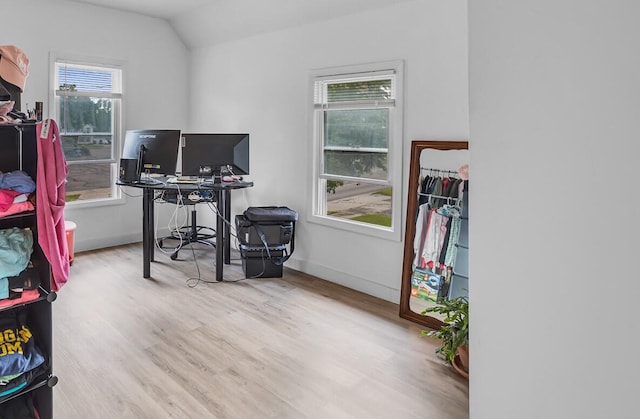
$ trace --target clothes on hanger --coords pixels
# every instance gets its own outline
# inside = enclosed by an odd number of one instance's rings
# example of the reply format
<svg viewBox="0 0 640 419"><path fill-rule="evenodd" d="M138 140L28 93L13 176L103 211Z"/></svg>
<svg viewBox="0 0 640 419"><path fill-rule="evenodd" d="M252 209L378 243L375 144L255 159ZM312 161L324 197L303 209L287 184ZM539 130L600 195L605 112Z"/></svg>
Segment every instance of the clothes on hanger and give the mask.
<svg viewBox="0 0 640 419"><path fill-rule="evenodd" d="M418 204L421 205L426 203L430 204L430 208L440 207L446 204L456 204L459 199L459 187L462 179L458 177L457 173L452 171L444 171L436 169L423 169L427 171L427 174L422 176L420 183L420 188Z"/></svg>
<svg viewBox="0 0 640 419"><path fill-rule="evenodd" d="M412 285L423 298L435 300L446 296L456 258L458 240L461 228L461 204L465 184L469 180L462 180L461 175L468 177L468 167L462 171L450 171L434 169L422 169L424 174L420 180L418 213L416 219L416 231L413 244L414 250Z"/></svg>
<svg viewBox="0 0 640 419"><path fill-rule="evenodd" d="M415 253L414 266L422 268L441 269L452 265L445 262L452 261L455 257L454 245L457 241L457 236L459 229L460 209L455 206L446 205L440 208L428 209L428 205L425 204L419 207L419 220L417 224L416 233L414 240L414 247Z"/></svg>

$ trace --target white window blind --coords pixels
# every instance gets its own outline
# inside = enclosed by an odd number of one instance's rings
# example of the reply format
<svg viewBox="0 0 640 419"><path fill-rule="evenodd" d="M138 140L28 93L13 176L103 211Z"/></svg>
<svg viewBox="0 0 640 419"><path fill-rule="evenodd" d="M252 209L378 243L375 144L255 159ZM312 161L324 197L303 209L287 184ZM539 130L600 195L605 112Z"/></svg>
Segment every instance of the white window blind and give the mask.
<svg viewBox="0 0 640 419"><path fill-rule="evenodd" d="M84 65L69 64L59 63L57 70L57 85L56 96L62 96L116 98L118 99L122 97L121 84L119 78L120 71L116 69L100 68Z"/></svg>

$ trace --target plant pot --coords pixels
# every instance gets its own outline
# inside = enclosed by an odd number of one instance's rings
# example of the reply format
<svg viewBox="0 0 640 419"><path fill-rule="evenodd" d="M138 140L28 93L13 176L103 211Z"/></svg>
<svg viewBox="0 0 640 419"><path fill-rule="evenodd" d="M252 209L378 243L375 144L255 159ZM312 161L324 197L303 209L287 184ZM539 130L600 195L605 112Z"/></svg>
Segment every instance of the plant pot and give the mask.
<svg viewBox="0 0 640 419"><path fill-rule="evenodd" d="M452 367L463 377L467 379L469 378L469 350L468 345L462 345L458 347L456 356L451 363Z"/></svg>
<svg viewBox="0 0 640 419"><path fill-rule="evenodd" d="M460 356L456 355L454 359L451 361L451 365L456 372L461 376L466 379L468 379L469 375L468 371L465 371L460 360Z"/></svg>
<svg viewBox="0 0 640 419"><path fill-rule="evenodd" d="M460 345L462 346L458 347L457 353L460 360L460 365L465 372L469 372L469 349L468 345Z"/></svg>

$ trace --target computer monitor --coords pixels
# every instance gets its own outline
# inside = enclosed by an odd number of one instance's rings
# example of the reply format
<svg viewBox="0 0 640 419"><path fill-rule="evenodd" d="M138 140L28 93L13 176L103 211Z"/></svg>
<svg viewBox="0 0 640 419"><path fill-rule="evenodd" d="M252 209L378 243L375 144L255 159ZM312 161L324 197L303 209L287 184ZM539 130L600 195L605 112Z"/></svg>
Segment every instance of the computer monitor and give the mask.
<svg viewBox="0 0 640 419"><path fill-rule="evenodd" d="M220 133L207 134L199 133L182 134L183 142L182 147L182 176L211 177L217 181L221 175L249 175L249 134L245 133L238 134Z"/></svg>
<svg viewBox="0 0 640 419"><path fill-rule="evenodd" d="M176 172L180 139L180 130L127 130L125 138L122 157L124 159L137 159L137 173L140 175L158 174L165 175L174 175Z"/></svg>

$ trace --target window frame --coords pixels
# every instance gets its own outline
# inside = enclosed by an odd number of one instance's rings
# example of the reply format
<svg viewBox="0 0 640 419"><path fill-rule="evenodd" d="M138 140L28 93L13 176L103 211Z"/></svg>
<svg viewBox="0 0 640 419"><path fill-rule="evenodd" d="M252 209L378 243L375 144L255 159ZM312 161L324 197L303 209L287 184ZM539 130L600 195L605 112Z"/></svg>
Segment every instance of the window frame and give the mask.
<svg viewBox="0 0 640 419"><path fill-rule="evenodd" d="M89 160L78 162L67 162L67 164L102 164L109 163L111 167L112 197L81 200L67 202L65 205L71 208L80 208L101 207L113 205L120 205L126 203L126 197L115 183L118 178L118 163L122 150L124 138L125 92L125 62L121 60L56 53L51 52L49 58L49 90L48 117L58 121L58 102L62 96L58 95L59 86L56 85L58 64L67 64L81 66L99 67L120 70L120 93L104 94L111 99L116 99L113 103L113 112L115 116L113 122L114 154L111 162L103 160ZM84 92L79 95L86 95Z"/></svg>
<svg viewBox="0 0 640 419"><path fill-rule="evenodd" d="M403 108L404 96L403 92L404 64L401 60L336 67L312 70L310 74L310 120L309 125L312 148L310 166L312 170L309 201L311 205L308 214L308 222L342 230L399 242L401 237L403 213L402 208L403 185L402 178L403 128ZM367 179L367 183L388 184L392 189L391 211L391 227L387 227L340 218L326 215L326 191L324 187L327 177L323 172L323 159L324 145L323 128L324 111L331 109L318 109L315 103L316 81L336 81L349 80L368 75L373 79L378 75L395 75L395 106L389 108L389 123L387 151L387 166L388 176L386 181L378 181L374 179ZM331 179L339 179L349 181L361 179L344 176L330 176Z"/></svg>

